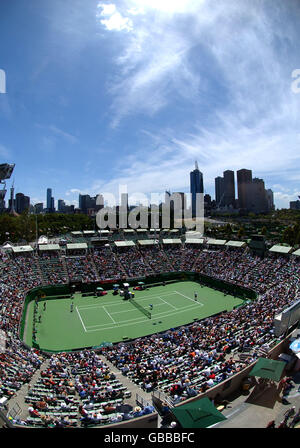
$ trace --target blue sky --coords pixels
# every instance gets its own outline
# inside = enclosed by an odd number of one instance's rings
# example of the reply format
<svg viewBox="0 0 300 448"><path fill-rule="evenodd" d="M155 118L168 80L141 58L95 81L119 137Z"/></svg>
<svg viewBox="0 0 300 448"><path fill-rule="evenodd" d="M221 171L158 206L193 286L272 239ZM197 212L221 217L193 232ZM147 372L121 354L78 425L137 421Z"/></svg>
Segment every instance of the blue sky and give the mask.
<svg viewBox="0 0 300 448"><path fill-rule="evenodd" d="M291 88L293 71L300 68L300 3L296 0L213 0L125 0L119 1L72 0L0 0L0 68L6 73L6 94L0 94L0 160L17 164L14 173L15 190L30 195L32 203L46 202L46 188L51 186L56 200L60 198L77 205L79 192L92 194L105 193L117 194L125 188L132 200L142 194L162 193L167 189L174 191L189 191L189 175L196 159L204 176L205 192L214 196L214 178L228 169L252 168L253 175L264 179L266 186L274 191L276 207L286 207L300 195L300 94Z"/></svg>

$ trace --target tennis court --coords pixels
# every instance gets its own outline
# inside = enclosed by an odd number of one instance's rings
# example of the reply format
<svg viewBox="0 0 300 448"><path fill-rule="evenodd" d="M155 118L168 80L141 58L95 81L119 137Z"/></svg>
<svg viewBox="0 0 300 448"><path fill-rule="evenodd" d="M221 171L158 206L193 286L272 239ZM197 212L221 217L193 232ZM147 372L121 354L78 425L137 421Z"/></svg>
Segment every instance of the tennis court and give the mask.
<svg viewBox="0 0 300 448"><path fill-rule="evenodd" d="M125 300L119 295L113 295L111 290L106 296L98 297L90 296L84 297L80 294L75 294L73 299L53 299L39 302L36 329L37 333L36 340L41 349L59 351L70 350L78 348L97 346L104 342L112 343L135 338L163 331L201 319L225 310L230 310L243 303L242 299L225 294L221 292L190 281L182 281L161 286L151 287L141 291L134 291L136 306L129 300ZM31 345L32 337L33 304L29 307L26 337L26 343ZM195 292L198 296L195 301ZM147 316L150 312L151 318Z"/></svg>

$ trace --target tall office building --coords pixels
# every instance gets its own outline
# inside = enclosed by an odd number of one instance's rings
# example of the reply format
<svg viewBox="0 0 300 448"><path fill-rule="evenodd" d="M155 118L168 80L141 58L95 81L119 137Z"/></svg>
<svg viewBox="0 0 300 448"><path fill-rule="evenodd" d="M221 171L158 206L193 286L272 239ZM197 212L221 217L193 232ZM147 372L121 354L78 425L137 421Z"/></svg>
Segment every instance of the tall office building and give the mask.
<svg viewBox="0 0 300 448"><path fill-rule="evenodd" d="M300 200L296 200L297 201L290 201L289 205L291 206L289 208L292 210L300 210ZM300 197L298 198L300 199Z"/></svg>
<svg viewBox="0 0 300 448"><path fill-rule="evenodd" d="M190 190L192 198L192 216L196 218L196 203L197 193L204 193L203 179L203 175L199 170L197 160L195 163L195 169L191 172L190 173Z"/></svg>
<svg viewBox="0 0 300 448"><path fill-rule="evenodd" d="M228 170L224 171L223 175L224 181L224 205L228 207L234 207L235 203L235 188L234 171Z"/></svg>
<svg viewBox="0 0 300 448"><path fill-rule="evenodd" d="M275 209L274 200L274 195L272 190L271 189L267 189L266 192L267 201L268 207L268 211L274 210Z"/></svg>
<svg viewBox="0 0 300 448"><path fill-rule="evenodd" d="M63 213L65 211L65 207L66 205L64 200L60 199L58 199L58 212Z"/></svg>
<svg viewBox="0 0 300 448"><path fill-rule="evenodd" d="M29 210L30 206L30 198L22 193L17 193L15 199L15 208L17 213L20 214L26 210Z"/></svg>
<svg viewBox="0 0 300 448"><path fill-rule="evenodd" d="M43 203L38 203L34 205L34 212L37 214L39 214L43 212Z"/></svg>
<svg viewBox="0 0 300 448"><path fill-rule="evenodd" d="M90 215L95 215L95 213L104 207L104 197L100 194L99 194L94 197L89 196L91 195L85 194L86 195L79 194L79 209L80 209L82 213Z"/></svg>
<svg viewBox="0 0 300 448"><path fill-rule="evenodd" d="M268 211L268 207L265 186L265 184L263 180L258 178L253 178L252 183L250 189L250 196L249 211L251 211L255 213L264 213Z"/></svg>
<svg viewBox="0 0 300 448"><path fill-rule="evenodd" d="M250 192L252 181L252 170L242 169L237 171L237 182L238 196L238 200L239 208L241 209L245 209L245 210L249 208L251 200L250 196Z"/></svg>
<svg viewBox="0 0 300 448"><path fill-rule="evenodd" d="M51 203L52 193L52 189L50 188L48 188L47 191L46 207L47 208L49 212L51 209Z"/></svg>
<svg viewBox="0 0 300 448"><path fill-rule="evenodd" d="M220 176L219 176L215 178L215 196L216 204L217 208L222 207L224 204L224 194L225 196L224 189L224 178Z"/></svg>

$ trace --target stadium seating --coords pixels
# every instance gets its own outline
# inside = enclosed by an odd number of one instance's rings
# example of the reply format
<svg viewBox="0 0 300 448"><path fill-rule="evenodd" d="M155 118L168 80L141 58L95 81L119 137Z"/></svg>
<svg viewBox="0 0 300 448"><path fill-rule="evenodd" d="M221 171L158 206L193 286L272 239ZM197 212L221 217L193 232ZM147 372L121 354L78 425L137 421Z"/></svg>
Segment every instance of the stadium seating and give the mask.
<svg viewBox="0 0 300 448"><path fill-rule="evenodd" d="M110 370L103 360L113 363L123 375L147 392L158 388L175 399L185 399L198 393L203 392L233 375L258 357L262 350L268 350L276 341L273 331L273 316L300 297L300 263L298 257L270 254L263 259L254 256L248 249L220 249L209 250L187 244L183 246L162 246L158 244L123 249L107 246L81 254L65 257L61 254L43 255L35 253L17 254L0 253L0 328L6 335L6 349L0 356L0 396L9 399L16 396L19 390L34 377L38 378L27 393L28 417L25 423L30 426L73 426L106 424L124 420L124 415L119 409L120 404L124 404L131 394L124 385L111 374ZM19 339L18 331L25 296L30 289L47 284L66 284L70 282L88 283L105 280L152 275L172 271L194 271L218 279L255 290L259 299L229 312L171 330L102 349L97 353L91 349L82 352L53 354L49 358L36 349L28 349ZM41 365L48 365L47 370L40 370ZM132 411L126 418L137 416Z"/></svg>

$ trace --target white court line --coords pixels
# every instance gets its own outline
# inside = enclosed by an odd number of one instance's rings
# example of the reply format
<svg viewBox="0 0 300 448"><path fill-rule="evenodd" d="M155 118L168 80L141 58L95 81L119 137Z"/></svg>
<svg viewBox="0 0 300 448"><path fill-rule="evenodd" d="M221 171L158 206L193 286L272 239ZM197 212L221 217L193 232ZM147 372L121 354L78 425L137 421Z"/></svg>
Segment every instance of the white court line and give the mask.
<svg viewBox="0 0 300 448"><path fill-rule="evenodd" d="M86 332L91 332L95 331L106 330L116 328L120 328L129 325L132 323L138 324L147 321L147 318L140 320L140 318L130 319L124 324L119 325L119 323L115 322L111 315L107 311L104 306L105 305L97 304L84 307L80 307L80 309L89 309L90 307L103 308L110 317L115 324L114 326L107 327L105 326L110 324L95 325L87 326L87 330L84 326ZM153 316L153 319L157 319L162 317L175 315L182 311L185 311L189 309L194 308L196 304L201 306L205 306L200 302L196 302L192 299L182 294L177 291L173 291L173 292L162 294L162 296L172 295L176 293L192 301L194 305L189 306L178 309L173 307L177 312L164 312L157 315ZM156 296L145 297L138 300L145 301L151 298L159 298L163 300L161 296L154 295ZM116 305L120 306L120 304L113 304L105 303L111 306ZM166 302L165 303L171 306L173 306ZM128 312L133 310L125 310ZM97 329L90 329L95 327ZM117 314L117 312L116 312L112 314ZM83 325L82 318L81 320ZM155 305L158 306L160 305Z"/></svg>
<svg viewBox="0 0 300 448"><path fill-rule="evenodd" d="M204 306L204 304L200 302L196 301L193 299L177 291L173 291L175 292L183 297L184 297L190 300L195 303L197 303L202 306Z"/></svg>
<svg viewBox="0 0 300 448"><path fill-rule="evenodd" d="M120 303L116 303L107 302L103 303L92 303L91 305L87 305L79 306L78 309L82 310L87 309L87 310L91 308L97 308L100 306L108 306L106 305L113 306L120 306ZM137 297L139 302L144 302L147 300L156 299L154 298L159 297L156 295L154 296L149 296ZM172 292L167 292L163 294L160 295L160 297L163 296L163 297L175 295L174 294L175 291Z"/></svg>
<svg viewBox="0 0 300 448"><path fill-rule="evenodd" d="M179 310L174 306L171 304L167 302L159 296L156 296L160 299L166 304L170 306L177 311Z"/></svg>
<svg viewBox="0 0 300 448"><path fill-rule="evenodd" d="M104 311L105 311L114 323L116 324L115 320L114 320L110 314L106 309L104 305L103 307Z"/></svg>
<svg viewBox="0 0 300 448"><path fill-rule="evenodd" d="M98 308L100 306L105 306L109 305L110 307L115 306L120 306L120 303L114 303L106 302L103 304L99 303L87 305L80 306L78 307L80 310L85 309L89 309L94 307ZM137 297L138 299L138 301L144 301L156 298L159 296L155 295L152 295L154 296L149 296ZM163 297L173 295L174 293L175 292L171 292L169 293L165 293L160 295L160 297L163 296Z"/></svg>
<svg viewBox="0 0 300 448"><path fill-rule="evenodd" d="M140 319L138 318L126 321L124 324L120 325L117 322L115 326L112 326L104 328L108 324L93 326L88 326L88 328L87 332L90 332L102 330L107 330L117 328L119 328L130 325L131 323L138 324L143 323L148 320L147 318L140 320L137 319ZM153 315L153 320L155 320L167 316L167 317L175 315L183 311L185 311L189 309L196 309L195 306L191 305L183 308L181 308L176 312L171 312L167 311L154 316ZM89 328L94 328L92 327L97 327L97 328L93 330L89 330ZM137 321L135 320L139 321L135 322L133 321Z"/></svg>
<svg viewBox="0 0 300 448"><path fill-rule="evenodd" d="M85 332L87 332L87 331L82 319L77 306L76 305L76 310L80 320Z"/></svg>
<svg viewBox="0 0 300 448"><path fill-rule="evenodd" d="M129 322L130 323L137 320L140 322L144 322L148 320L148 318L141 321L139 316L138 318L129 319L131 320L126 320L126 322L127 323ZM96 325L90 325L86 327L89 329L95 327L99 328L99 326L103 326L108 325L110 324L98 324ZM117 314L131 312L132 314L132 309L128 310L119 312L112 313L110 313L114 315ZM116 325L123 324L125 321L120 321L122 322L116 322ZM155 305L156 308L160 306L164 306L164 304L159 304ZM113 327L108 327L111 328L115 328Z"/></svg>
<svg viewBox="0 0 300 448"><path fill-rule="evenodd" d="M115 312L111 313L113 315L125 313L131 312L132 314L132 309L127 309L129 310ZM155 308L156 308L160 306L164 306L164 304L155 304ZM165 302L166 304L168 303L166 302Z"/></svg>

